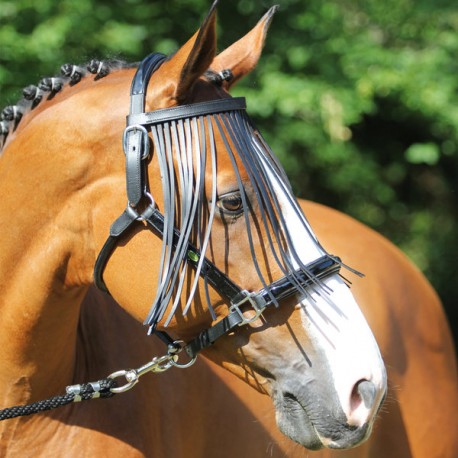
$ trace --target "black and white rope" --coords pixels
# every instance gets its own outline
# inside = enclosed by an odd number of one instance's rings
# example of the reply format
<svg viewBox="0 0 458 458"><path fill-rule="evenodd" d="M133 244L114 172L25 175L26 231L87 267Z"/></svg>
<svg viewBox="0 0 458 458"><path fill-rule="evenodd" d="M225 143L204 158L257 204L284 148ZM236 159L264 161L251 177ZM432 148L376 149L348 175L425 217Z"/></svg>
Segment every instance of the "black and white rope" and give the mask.
<svg viewBox="0 0 458 458"><path fill-rule="evenodd" d="M112 389L117 386L117 382L112 378L107 378L100 381L77 385L68 386L66 394L57 396L25 405L15 406L0 410L0 421L21 416L25 416L50 410L67 405L73 402L78 402L98 398L108 398L114 396Z"/></svg>

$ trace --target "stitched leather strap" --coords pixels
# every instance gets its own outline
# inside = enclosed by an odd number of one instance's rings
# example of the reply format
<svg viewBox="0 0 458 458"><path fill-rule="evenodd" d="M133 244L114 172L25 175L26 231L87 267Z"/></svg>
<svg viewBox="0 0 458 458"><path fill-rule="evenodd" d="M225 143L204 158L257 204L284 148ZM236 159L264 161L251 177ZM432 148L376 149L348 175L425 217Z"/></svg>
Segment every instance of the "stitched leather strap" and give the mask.
<svg viewBox="0 0 458 458"><path fill-rule="evenodd" d="M203 331L194 339L185 346L185 350L191 358L195 357L201 350L210 346L218 339L224 335L230 332L240 325L245 324L251 320L244 319L242 311L235 298L232 302L234 311L211 327ZM245 300L248 295L263 309L274 305L278 306L279 302L297 293L297 289L295 285L291 283L288 277L283 277L269 285L268 291L264 288L256 293L243 292L238 296L239 304L245 302L251 302ZM321 279L338 272L340 268L340 258L325 255L307 266L309 276L301 270L296 271L301 278L301 284L303 288L313 285L316 279Z"/></svg>
<svg viewBox="0 0 458 458"><path fill-rule="evenodd" d="M166 122L167 121L218 113L237 110L246 110L246 101L244 97L237 97L235 98L228 98L192 104L184 105L158 110L152 112L135 114L130 114L127 118L127 125L149 125Z"/></svg>
<svg viewBox="0 0 458 458"><path fill-rule="evenodd" d="M119 240L119 238L131 228L132 224L140 218L146 221L159 237L162 237L164 224L164 216L155 208L150 207L140 216L132 207L128 207L112 225L110 231L110 235L101 250L96 261L94 271L94 280L97 287L106 292L109 292L103 280L103 271ZM236 297L240 295L242 289L233 282L210 261L204 258L203 262L202 275L208 282L213 287L229 302L233 302ZM188 244L188 256L187 261L192 267L196 267L200 257L200 251L191 244ZM178 231L175 230L173 245L174 249L179 236Z"/></svg>
<svg viewBox="0 0 458 458"><path fill-rule="evenodd" d="M134 206L134 207L138 205L143 196L144 183L146 178L145 176L146 170L141 163L147 155L149 148L144 146L150 144L146 141L145 143L145 137L148 138L148 134L144 128L141 125L140 128L129 129L124 136L125 142L124 147L126 158L126 188L129 204Z"/></svg>
<svg viewBox="0 0 458 458"><path fill-rule="evenodd" d="M130 113L143 113L145 108L145 93L150 77L166 59L166 55L159 53L153 53L146 57L139 66L132 82L131 89L131 100Z"/></svg>
<svg viewBox="0 0 458 458"><path fill-rule="evenodd" d="M105 267L117 244L119 239L132 225L139 217L138 213L130 207L127 207L126 209L110 227L110 234L97 257L94 268L94 282L97 287L103 291L109 294L109 292L103 279L103 274Z"/></svg>

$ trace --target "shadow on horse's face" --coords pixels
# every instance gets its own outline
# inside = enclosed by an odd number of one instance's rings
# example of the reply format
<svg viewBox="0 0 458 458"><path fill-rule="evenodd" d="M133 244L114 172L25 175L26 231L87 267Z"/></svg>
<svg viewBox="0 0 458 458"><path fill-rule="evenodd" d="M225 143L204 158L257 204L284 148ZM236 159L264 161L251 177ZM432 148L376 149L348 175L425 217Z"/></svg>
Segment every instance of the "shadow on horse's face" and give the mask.
<svg viewBox="0 0 458 458"><path fill-rule="evenodd" d="M215 58L214 13L213 9L198 33L171 58L163 63L152 77L145 107L156 110L191 102L192 109L202 109L202 102L215 101L222 107L228 99L236 102L223 113L213 111L193 117L185 115L178 119L165 110L153 111L152 117L162 116L166 121L148 123L153 150L152 159L148 166L148 182L156 206L165 214L163 241L142 227L121 248L107 267L107 284L119 303L139 319L146 317L152 330L166 330L187 342L203 329L221 321L230 313L244 315L244 326L235 326L214 342L206 335L199 347L210 358L272 397L276 410L277 423L282 432L307 448L345 448L355 446L367 437L386 390L385 370L375 340L348 287L334 268L324 272L320 259L334 267L339 263L320 245L293 196L282 168L235 98L231 100L226 91L232 83L224 79L219 87L201 76L210 67L217 76L229 71L233 83L253 68L259 56L272 11L245 37ZM221 292L217 281L207 284L208 270L216 266L229 283L240 286L246 302ZM182 258L175 259L182 237L198 250L183 249ZM154 288L158 284L158 292L150 311L145 292ZM196 270L188 269L186 256L194 262ZM205 267L199 264L201 259L209 260Z"/></svg>

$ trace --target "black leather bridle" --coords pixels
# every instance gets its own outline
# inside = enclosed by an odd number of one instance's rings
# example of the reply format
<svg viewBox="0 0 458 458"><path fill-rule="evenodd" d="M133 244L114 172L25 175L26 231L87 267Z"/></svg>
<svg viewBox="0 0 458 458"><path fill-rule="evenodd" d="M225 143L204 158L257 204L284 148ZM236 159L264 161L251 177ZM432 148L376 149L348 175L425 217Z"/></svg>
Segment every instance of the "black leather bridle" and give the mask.
<svg viewBox="0 0 458 458"><path fill-rule="evenodd" d="M108 261L120 238L140 221L145 222L160 238L164 234L164 217L155 206L149 191L147 179L147 161L150 142L147 128L156 123L204 115L242 110L246 108L244 98L229 98L168 108L145 113L145 94L150 77L167 58L162 54L154 53L143 60L139 66L132 83L131 92L131 105L123 140L123 145L126 158L126 176L128 204L126 209L110 228L110 235L101 250L95 263L94 274L95 283L102 291L109 292L103 280L103 272ZM265 309L273 305L277 306L285 299L300 292L319 280L338 272L342 264L339 258L326 254L320 258L294 272L294 282L289 274L254 292L246 291L236 284L205 257L202 261L201 276L231 304L228 315L209 328L200 332L198 336L184 346L185 351L193 359L201 350L211 345L219 338L240 326L250 323L259 317ZM187 247L187 263L195 268L201 257L198 249L189 243ZM161 331L158 335L169 344L173 344L173 340ZM174 228L173 248L180 234L178 230ZM250 307L255 313L248 318L244 314ZM155 331L155 322L150 330Z"/></svg>

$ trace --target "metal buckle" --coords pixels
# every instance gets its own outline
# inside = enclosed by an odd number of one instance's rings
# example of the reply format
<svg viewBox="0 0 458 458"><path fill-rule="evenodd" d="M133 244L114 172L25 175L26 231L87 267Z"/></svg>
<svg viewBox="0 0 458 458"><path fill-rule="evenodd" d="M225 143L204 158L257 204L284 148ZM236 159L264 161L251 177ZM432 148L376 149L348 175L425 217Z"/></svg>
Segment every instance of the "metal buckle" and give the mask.
<svg viewBox="0 0 458 458"><path fill-rule="evenodd" d="M243 326L251 323L257 320L262 314L266 307L266 301L256 293L250 292L243 290L241 294L244 294L244 297L237 303L232 305L229 309L230 313L236 312L242 320L237 326ZM252 318L247 318L244 313L239 307L248 302L249 302L255 314Z"/></svg>
<svg viewBox="0 0 458 458"><path fill-rule="evenodd" d="M138 124L132 125L126 127L123 134L123 148L126 155L127 149L127 137L130 132L137 133L137 130L141 132L142 138L142 157L141 155L142 160L148 159L149 153L149 148L150 146L148 132L144 126Z"/></svg>

